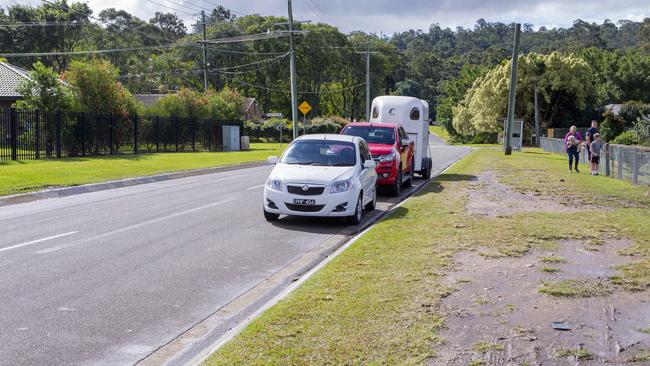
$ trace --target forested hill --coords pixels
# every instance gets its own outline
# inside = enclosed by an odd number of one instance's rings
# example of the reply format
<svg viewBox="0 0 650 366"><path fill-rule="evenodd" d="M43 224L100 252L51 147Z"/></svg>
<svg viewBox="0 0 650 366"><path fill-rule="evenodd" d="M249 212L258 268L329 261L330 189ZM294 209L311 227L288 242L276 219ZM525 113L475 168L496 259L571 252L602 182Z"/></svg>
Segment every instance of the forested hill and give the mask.
<svg viewBox="0 0 650 366"><path fill-rule="evenodd" d="M311 102L315 115L335 114L348 118L365 118L365 55L361 53L370 43L370 50L380 52L372 55L372 95L391 94L411 95L428 100L432 106L432 117L452 123L454 105L459 103L475 80L510 57L513 25L479 19L473 28L440 28L432 18L433 25L427 30L410 30L388 36L355 32L344 34L334 26L322 23L297 25L310 32L296 37L296 45L299 99ZM120 81L133 92L165 92L186 87L202 89L201 34L201 24L184 24L177 15L160 11L146 21L121 10L107 9L94 14L86 4L58 1L37 6L11 5L0 14L0 53L84 51L89 50L120 50L95 55L7 56L9 62L28 68L38 59L64 73L72 59L98 57L108 59L120 69ZM617 102L631 94L637 99L649 99L647 93L635 94L638 88L650 90L650 79L637 84L627 75L613 76L626 67L646 76L650 74L650 18L640 22L624 20L599 24L576 20L570 28L539 28L524 24L521 45L523 53L549 54L554 51L580 56L589 63L594 75L594 93L585 98L586 106L577 106L572 117L594 110L603 103ZM208 46L209 85L217 90L230 85L246 96L256 97L265 111L289 112L288 42L285 37L258 41L212 45ZM287 19L260 15L236 16L224 7L218 7L208 14L207 39L219 39L248 34L259 34L281 29L277 24ZM613 78L603 78L597 71L609 72ZM37 22L41 26L26 26Z"/></svg>

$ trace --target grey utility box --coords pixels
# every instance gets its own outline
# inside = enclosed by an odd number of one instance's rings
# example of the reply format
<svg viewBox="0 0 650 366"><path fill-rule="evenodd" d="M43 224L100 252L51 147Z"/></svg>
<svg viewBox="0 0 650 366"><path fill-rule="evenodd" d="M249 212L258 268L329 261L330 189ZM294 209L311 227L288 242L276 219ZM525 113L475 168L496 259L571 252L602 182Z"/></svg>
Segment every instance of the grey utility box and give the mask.
<svg viewBox="0 0 650 366"><path fill-rule="evenodd" d="M225 125L227 126L222 126L223 130L223 151L240 151L240 130L239 126L231 126Z"/></svg>

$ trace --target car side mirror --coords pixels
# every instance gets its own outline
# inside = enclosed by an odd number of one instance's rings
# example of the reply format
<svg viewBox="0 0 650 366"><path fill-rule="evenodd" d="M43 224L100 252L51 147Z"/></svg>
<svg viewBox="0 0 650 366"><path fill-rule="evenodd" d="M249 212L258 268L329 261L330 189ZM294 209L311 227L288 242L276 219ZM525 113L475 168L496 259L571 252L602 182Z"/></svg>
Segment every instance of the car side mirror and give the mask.
<svg viewBox="0 0 650 366"><path fill-rule="evenodd" d="M266 160L268 164L273 165L277 164L279 160L280 159L276 156L271 156L266 159Z"/></svg>
<svg viewBox="0 0 650 366"><path fill-rule="evenodd" d="M408 139L404 139L400 140L400 145L403 146L407 146L409 145L411 141Z"/></svg>
<svg viewBox="0 0 650 366"><path fill-rule="evenodd" d="M373 160L366 160L363 164L363 168L366 169L374 169L376 166L376 162Z"/></svg>

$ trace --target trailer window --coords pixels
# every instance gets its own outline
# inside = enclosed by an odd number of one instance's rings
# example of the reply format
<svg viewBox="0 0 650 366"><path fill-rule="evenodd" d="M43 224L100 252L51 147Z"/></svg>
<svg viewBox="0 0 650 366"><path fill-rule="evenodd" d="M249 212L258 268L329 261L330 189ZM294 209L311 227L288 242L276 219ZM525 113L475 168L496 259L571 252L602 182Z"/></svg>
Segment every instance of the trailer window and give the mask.
<svg viewBox="0 0 650 366"><path fill-rule="evenodd" d="M377 119L379 115L378 108L376 107L374 107L372 111L372 117L373 119Z"/></svg>
<svg viewBox="0 0 650 366"><path fill-rule="evenodd" d="M417 107L413 107L410 113L410 119L416 121L420 119L420 112L418 108Z"/></svg>

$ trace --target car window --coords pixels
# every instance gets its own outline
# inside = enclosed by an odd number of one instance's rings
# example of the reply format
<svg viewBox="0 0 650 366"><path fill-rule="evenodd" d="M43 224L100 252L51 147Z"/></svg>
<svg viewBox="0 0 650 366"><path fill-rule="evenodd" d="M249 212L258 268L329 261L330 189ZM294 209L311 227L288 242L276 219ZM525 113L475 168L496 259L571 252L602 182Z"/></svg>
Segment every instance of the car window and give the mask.
<svg viewBox="0 0 650 366"><path fill-rule="evenodd" d="M324 166L352 166L356 165L356 155L354 143L342 141L310 140L298 140L290 145L282 156L281 163L288 164Z"/></svg>
<svg viewBox="0 0 650 366"><path fill-rule="evenodd" d="M387 127L363 126L348 126L343 130L342 134L346 135L357 136L363 138L367 143L384 144L395 144L395 134L393 128Z"/></svg>
<svg viewBox="0 0 650 366"><path fill-rule="evenodd" d="M359 145L360 147L360 151L361 161L364 162L368 160L371 160L371 156L369 152L369 149L367 145L364 141L361 141Z"/></svg>
<svg viewBox="0 0 650 366"><path fill-rule="evenodd" d="M410 119L413 120L419 120L420 118L420 112L418 108L417 107L413 107L411 110L410 115Z"/></svg>

